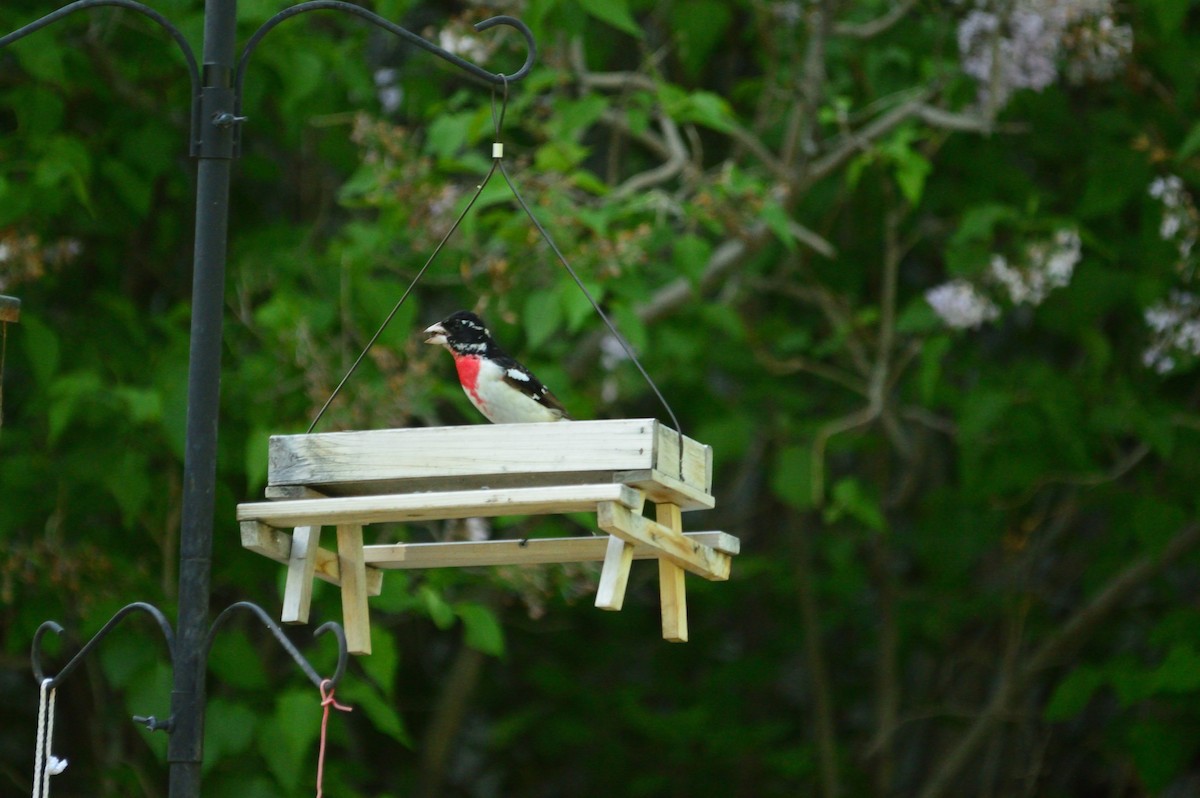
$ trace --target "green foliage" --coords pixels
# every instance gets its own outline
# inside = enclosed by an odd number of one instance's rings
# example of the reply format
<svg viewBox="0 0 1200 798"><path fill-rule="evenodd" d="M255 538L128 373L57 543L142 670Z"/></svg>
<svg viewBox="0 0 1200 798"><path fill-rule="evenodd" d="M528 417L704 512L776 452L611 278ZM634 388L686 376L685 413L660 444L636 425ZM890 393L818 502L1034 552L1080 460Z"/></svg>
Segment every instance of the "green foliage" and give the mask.
<svg viewBox="0 0 1200 798"><path fill-rule="evenodd" d="M1195 289L1147 188L1155 177L1177 173L1193 197L1200 189L1195 18L1182 1L1119 9L1137 47L1117 77L1017 91L1001 109L977 107L978 85L961 71L956 32L966 8L919 6L872 33L900 4L757 3L746 0L530 0L515 12L535 29L541 56L528 80L512 85L501 131L508 174L671 403L687 434L714 447L716 509L685 524L739 535L744 545L727 584L688 579L690 644L660 643L654 568L636 566L622 614L595 612L593 567L389 572L373 607L372 655L353 664L336 696L355 710L332 717L325 790L343 795L910 795L941 782L943 795L1177 794L1196 778L1200 643L1192 530L1200 513L1200 426L1191 360L1165 378L1144 367L1147 310L1174 290ZM23 661L37 624L52 617L70 629L53 660L61 662L125 602L174 603L185 425L194 176L187 156L189 103L178 52L155 27L126 11L92 8L0 53L0 292L23 298L22 322L9 328L0 450L0 641L10 682L33 688ZM266 37L247 70L242 156L235 168L222 377L213 610L243 598L278 608L280 568L239 548L235 503L262 495L268 435L303 430L487 174L495 121L490 93L358 21L323 12L288 21ZM475 308L581 419L665 414L497 174L321 424L327 430L478 422L443 354L423 345L415 331L454 308ZM212 644L205 763L206 793L274 798L312 788L320 696L260 628L233 623ZM164 646L147 623L131 620L97 652L86 690L59 693L79 722L55 743L93 795L165 794L166 736L128 728L129 714L168 716L171 682ZM948 330L925 291L955 278L1003 291L990 276L993 257L1019 258L1060 229L1078 230L1083 253L1068 284L974 329ZM472 59L503 70L524 58L519 36L469 30L484 13L448 17L443 4L381 0L374 9L436 39L443 30L485 45ZM494 536L578 534L591 518L496 519ZM27 751L34 737L31 698L0 725L3 751ZM156 3L197 44L203 27L199 0ZM456 526L372 527L379 540L442 538ZM276 2L238 3L241 42L279 8ZM44 4L17 0L0 9L4 32L45 13ZM339 617L337 590L316 585L313 623ZM333 670L331 643L295 637L323 674ZM1 770L6 795L29 766L14 759Z"/></svg>

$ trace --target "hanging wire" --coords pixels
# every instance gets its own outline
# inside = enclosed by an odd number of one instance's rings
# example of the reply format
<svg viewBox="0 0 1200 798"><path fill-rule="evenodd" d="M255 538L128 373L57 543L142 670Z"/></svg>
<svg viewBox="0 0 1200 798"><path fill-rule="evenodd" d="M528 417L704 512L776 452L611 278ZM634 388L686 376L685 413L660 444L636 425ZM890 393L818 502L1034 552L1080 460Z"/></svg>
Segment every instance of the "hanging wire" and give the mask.
<svg viewBox="0 0 1200 798"><path fill-rule="evenodd" d="M356 370L449 239L473 207L494 174L499 170L515 199L607 328L609 332L622 348L664 408L680 438L679 455L679 473L682 478L683 444L683 430L675 413L654 381L639 360L633 348L613 323L570 264L563 253L529 207L503 164L503 144L500 140L503 123L509 100L509 79L500 73L498 83L503 92L497 109L497 90L493 87L491 105L495 138L492 150L492 166L472 197L371 338L315 417L305 433L310 434L340 391Z"/></svg>
<svg viewBox="0 0 1200 798"><path fill-rule="evenodd" d="M474 205L496 171L499 159L495 158L489 171L477 188L475 193L438 244L374 334L360 353L350 368L321 408L307 429L306 434L310 434L345 384L353 374L407 299L421 278Z"/></svg>
<svg viewBox="0 0 1200 798"><path fill-rule="evenodd" d="M683 436L682 428L672 408L637 357L632 347L609 318L595 298L572 267L563 253L529 207L501 161L497 160L498 167L519 206L523 210L569 275L583 294L649 386L666 411L680 437L680 460L682 460L683 448L682 442ZM493 116L496 127L497 138L499 138L499 127L503 120L504 108L507 104L508 83L505 79L502 83L504 91L504 104L501 109L499 120L495 119L495 90L493 90ZM682 475L682 462L680 462L680 472Z"/></svg>

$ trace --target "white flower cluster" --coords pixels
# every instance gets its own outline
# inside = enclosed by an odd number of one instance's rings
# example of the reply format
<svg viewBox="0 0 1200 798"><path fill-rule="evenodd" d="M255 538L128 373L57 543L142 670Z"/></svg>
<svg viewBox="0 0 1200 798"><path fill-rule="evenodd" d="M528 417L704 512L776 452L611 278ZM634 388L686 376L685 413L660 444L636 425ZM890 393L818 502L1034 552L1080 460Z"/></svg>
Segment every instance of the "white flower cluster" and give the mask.
<svg viewBox="0 0 1200 798"><path fill-rule="evenodd" d="M999 308L989 298L978 291L972 283L962 279L957 279L927 290L924 298L946 325L955 329L972 329L999 317Z"/></svg>
<svg viewBox="0 0 1200 798"><path fill-rule="evenodd" d="M373 77L377 93L377 98L384 113L393 114L401 107L404 97L403 89L399 83L399 75L397 70L393 68L380 68L375 71Z"/></svg>
<svg viewBox="0 0 1200 798"><path fill-rule="evenodd" d="M1154 339L1149 347L1143 353L1143 364L1162 375L1174 371L1178 364L1177 358L1182 355L1194 358L1200 357L1200 298L1196 294L1175 290L1169 294L1168 299L1147 309L1144 315L1145 322L1154 334Z"/></svg>
<svg viewBox="0 0 1200 798"><path fill-rule="evenodd" d="M438 45L443 49L462 58L477 62L485 61L488 54L488 48L477 38L473 36L465 29L461 32L448 28L440 32L438 38Z"/></svg>
<svg viewBox="0 0 1200 798"><path fill-rule="evenodd" d="M1159 229L1160 238L1175 243L1179 257L1177 269L1185 279L1191 279L1196 272L1193 251L1200 235L1200 214L1192 197L1185 188L1182 180L1176 174L1157 178L1149 185L1150 196L1162 202L1163 214Z"/></svg>
<svg viewBox="0 0 1200 798"><path fill-rule="evenodd" d="M1181 358L1193 361L1200 356L1200 295L1176 288L1169 293L1167 299L1150 306L1144 313L1144 321L1154 337L1142 356L1144 365L1160 374L1170 373L1179 367ZM1194 199L1177 175L1156 178L1149 186L1149 195L1162 204L1162 216L1159 228L1159 237L1175 246L1178 258L1175 267L1184 285L1191 283L1197 275L1196 243L1200 235L1200 215Z"/></svg>
<svg viewBox="0 0 1200 798"><path fill-rule="evenodd" d="M1037 305L1042 303L1052 290L1067 286L1081 257L1081 239L1075 230L1063 229L1057 232L1051 241L1040 241L1029 244L1020 262L1012 263L1001 254L993 254L986 275L990 283L1001 287L1012 305ZM972 329L1000 317L1000 308L985 290L965 279L959 278L928 290L925 294L926 300L946 326L957 329Z"/></svg>
<svg viewBox="0 0 1200 798"><path fill-rule="evenodd" d="M995 110L1004 106L1014 91L1025 88L1041 91L1059 78L1059 59L1066 57L1068 78L1074 82L1112 77L1132 50L1132 30L1130 26L1117 24L1113 17L1113 0L977 0L976 7L965 15L958 25L957 40L963 70L979 83L980 101L983 106Z"/></svg>
<svg viewBox="0 0 1200 798"><path fill-rule="evenodd" d="M1053 242L1038 242L1027 247L1024 266L1011 266L1003 255L993 254L988 273L995 281L1004 286L1012 303L1036 305L1041 304L1053 289L1065 287L1070 283L1075 267L1081 256L1081 243L1078 233L1072 230L1063 229L1057 232Z"/></svg>
<svg viewBox="0 0 1200 798"><path fill-rule="evenodd" d="M1103 81L1114 77L1133 50L1133 32L1129 25L1117 24L1108 12L1097 11L1092 15L1084 17L1078 25L1068 31L1064 38L1064 46L1070 55L1067 65L1067 77L1072 84L1079 84L1089 81Z"/></svg>

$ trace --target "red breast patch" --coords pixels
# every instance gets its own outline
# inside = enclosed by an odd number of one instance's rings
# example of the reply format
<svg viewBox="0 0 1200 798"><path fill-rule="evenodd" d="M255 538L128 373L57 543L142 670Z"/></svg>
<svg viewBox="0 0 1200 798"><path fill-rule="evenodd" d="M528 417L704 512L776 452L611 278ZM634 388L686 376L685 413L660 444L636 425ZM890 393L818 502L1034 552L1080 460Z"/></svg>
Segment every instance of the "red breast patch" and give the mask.
<svg viewBox="0 0 1200 798"><path fill-rule="evenodd" d="M460 382L465 391L477 402L481 401L479 396L477 383L480 366L480 358L476 356L460 356L456 355L454 359Z"/></svg>

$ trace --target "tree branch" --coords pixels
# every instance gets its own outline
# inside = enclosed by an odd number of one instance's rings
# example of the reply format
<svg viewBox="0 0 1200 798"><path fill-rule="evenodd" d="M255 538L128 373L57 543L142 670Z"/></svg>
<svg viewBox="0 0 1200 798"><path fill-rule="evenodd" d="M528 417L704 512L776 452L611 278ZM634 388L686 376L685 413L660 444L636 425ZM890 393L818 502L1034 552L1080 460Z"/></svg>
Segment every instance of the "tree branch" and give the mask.
<svg viewBox="0 0 1200 798"><path fill-rule="evenodd" d="M837 756L834 702L827 658L821 635L820 613L813 584L812 556L807 531L797 515L791 515L791 537L797 550L797 589L801 612L805 657L811 681L814 700L814 733L817 741L818 761L823 797L836 798L840 795L840 782Z"/></svg>
<svg viewBox="0 0 1200 798"><path fill-rule="evenodd" d="M666 182L681 174L689 164L688 152L679 133L679 129L672 118L660 114L658 121L663 134L662 146L665 150L666 160L658 166L631 176L613 190L612 199L617 200ZM605 120L610 121L609 116L618 116L605 114Z"/></svg>
<svg viewBox="0 0 1200 798"><path fill-rule="evenodd" d="M902 0L885 14L872 20L861 23L838 23L832 28L833 35L862 39L869 39L881 34L895 25L916 5L916 0Z"/></svg>
<svg viewBox="0 0 1200 798"><path fill-rule="evenodd" d="M886 135L909 119L919 115L927 102L938 90L932 86L926 88L915 97L882 114L845 138L841 145L812 162L803 176L802 185L808 186L830 174L851 159L854 155L867 149L870 144Z"/></svg>
<svg viewBox="0 0 1200 798"><path fill-rule="evenodd" d="M1200 524L1192 524L1186 527L1159 552L1142 558L1118 574L1096 595L1062 624L1060 630L1042 643L1012 679L1002 680L985 708L961 737L956 747L945 757L921 793L921 798L939 798L949 793L954 781L967 766L1001 721L1008 706L1026 690L1041 671L1053 666L1087 639L1120 605L1135 590L1152 579L1200 543Z"/></svg>

